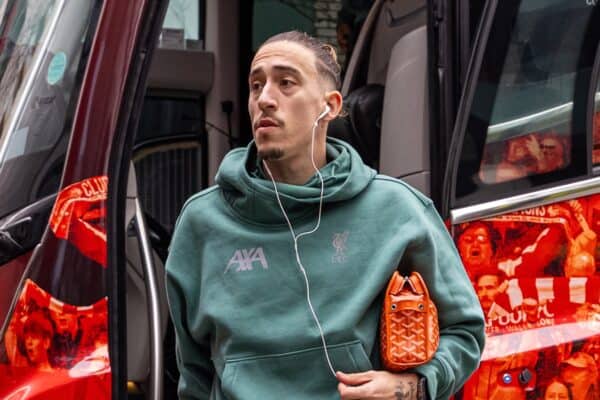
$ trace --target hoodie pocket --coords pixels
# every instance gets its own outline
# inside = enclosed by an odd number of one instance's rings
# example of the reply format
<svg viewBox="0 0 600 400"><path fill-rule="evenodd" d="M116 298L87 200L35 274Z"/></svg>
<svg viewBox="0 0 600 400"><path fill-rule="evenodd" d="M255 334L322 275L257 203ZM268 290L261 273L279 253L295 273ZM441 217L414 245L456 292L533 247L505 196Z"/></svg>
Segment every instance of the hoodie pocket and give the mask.
<svg viewBox="0 0 600 400"><path fill-rule="evenodd" d="M233 358L226 361L223 373L222 386L223 391L229 399L234 400L259 399L263 400L278 399L339 399L337 388L338 383L328 367L322 346L287 353L243 358ZM360 341L354 341L336 345L328 346L329 354L334 370L350 373L366 371L372 368L370 361Z"/></svg>

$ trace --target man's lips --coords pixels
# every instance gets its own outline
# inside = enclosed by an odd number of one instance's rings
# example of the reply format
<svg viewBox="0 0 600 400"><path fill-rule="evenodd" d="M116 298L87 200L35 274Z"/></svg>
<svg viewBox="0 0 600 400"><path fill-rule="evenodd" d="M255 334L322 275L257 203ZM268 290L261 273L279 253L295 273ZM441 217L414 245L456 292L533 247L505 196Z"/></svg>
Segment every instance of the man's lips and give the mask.
<svg viewBox="0 0 600 400"><path fill-rule="evenodd" d="M255 129L264 128L276 127L280 124L275 120L271 118L260 118L255 125Z"/></svg>

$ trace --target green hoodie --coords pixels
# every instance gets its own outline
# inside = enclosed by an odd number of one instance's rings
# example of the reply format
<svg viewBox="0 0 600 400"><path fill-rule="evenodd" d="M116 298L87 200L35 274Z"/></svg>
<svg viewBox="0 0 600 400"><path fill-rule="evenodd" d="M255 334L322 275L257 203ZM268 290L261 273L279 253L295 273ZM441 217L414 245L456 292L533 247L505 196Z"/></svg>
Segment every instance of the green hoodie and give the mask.
<svg viewBox="0 0 600 400"><path fill-rule="evenodd" d="M256 150L252 142L247 149L235 149L225 157L217 176L217 185L193 196L184 206L176 226L166 267L168 299L177 337L177 353L180 372L179 393L182 399L338 399L337 382L328 368L319 333L307 303L305 282L296 262L291 234L276 200L272 182L262 176L256 157ZM399 266L406 273L412 269L419 271L427 282L431 296L439 308L440 345L433 361L414 370L426 377L431 398L447 398L460 387L477 366L484 343L484 325L482 311L451 239L430 200L399 180L379 175L365 165L353 148L340 141L328 138L327 153L329 162L321 171L325 184L322 220L318 231L299 240L299 253L309 279L311 299L323 329L334 369L349 373L380 368L378 349L378 322L383 291L393 271ZM297 234L311 229L316 225L321 183L315 174L304 186L277 183L283 204Z"/></svg>

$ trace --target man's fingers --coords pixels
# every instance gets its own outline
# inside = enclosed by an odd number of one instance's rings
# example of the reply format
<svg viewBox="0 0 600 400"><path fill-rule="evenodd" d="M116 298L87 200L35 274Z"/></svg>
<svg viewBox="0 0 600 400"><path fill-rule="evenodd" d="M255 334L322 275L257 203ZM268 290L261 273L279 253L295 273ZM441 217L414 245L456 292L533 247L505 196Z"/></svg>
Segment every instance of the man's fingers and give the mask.
<svg viewBox="0 0 600 400"><path fill-rule="evenodd" d="M335 373L339 382L338 387L338 392L339 390L341 400L364 400L372 398L372 392L373 390L372 383L376 373L375 371L369 371L357 373L344 373L339 371Z"/></svg>
<svg viewBox="0 0 600 400"><path fill-rule="evenodd" d="M372 379L372 372L370 371L357 373L353 373L347 374L339 371L335 374L339 382L352 386L361 385L371 381Z"/></svg>
<svg viewBox="0 0 600 400"><path fill-rule="evenodd" d="M340 400L363 400L369 398L367 388L364 387L367 385L355 386L350 386L340 382L338 385L338 389L340 396Z"/></svg>

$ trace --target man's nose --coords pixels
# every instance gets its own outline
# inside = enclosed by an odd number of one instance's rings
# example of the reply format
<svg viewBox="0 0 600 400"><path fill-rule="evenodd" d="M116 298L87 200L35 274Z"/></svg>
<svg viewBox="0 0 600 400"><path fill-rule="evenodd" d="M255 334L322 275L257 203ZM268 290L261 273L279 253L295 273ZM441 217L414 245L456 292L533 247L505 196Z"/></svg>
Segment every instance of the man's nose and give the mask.
<svg viewBox="0 0 600 400"><path fill-rule="evenodd" d="M266 83L261 92L258 98L258 105L261 110L273 109L277 109L277 104L275 90L274 85L270 83Z"/></svg>

